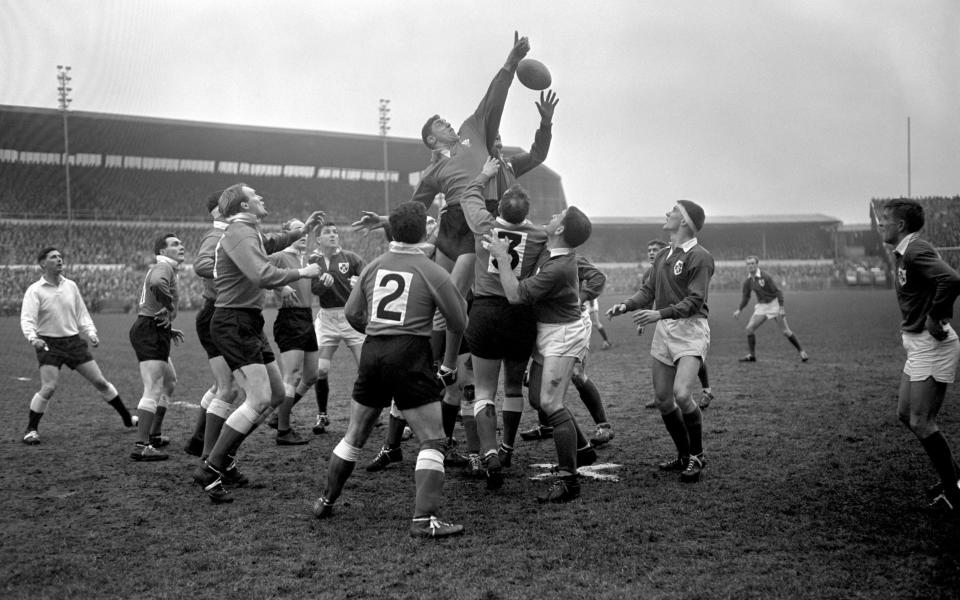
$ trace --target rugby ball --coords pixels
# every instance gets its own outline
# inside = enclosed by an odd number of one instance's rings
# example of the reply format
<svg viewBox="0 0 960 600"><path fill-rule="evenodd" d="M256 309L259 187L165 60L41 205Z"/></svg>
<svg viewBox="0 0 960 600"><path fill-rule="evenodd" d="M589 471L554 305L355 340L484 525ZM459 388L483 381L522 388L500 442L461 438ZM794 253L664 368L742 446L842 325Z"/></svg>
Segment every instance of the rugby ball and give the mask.
<svg viewBox="0 0 960 600"><path fill-rule="evenodd" d="M542 62L532 59L523 59L518 64L516 72L517 78L521 84L530 89L535 90L544 90L550 87L552 80L551 75L548 69Z"/></svg>

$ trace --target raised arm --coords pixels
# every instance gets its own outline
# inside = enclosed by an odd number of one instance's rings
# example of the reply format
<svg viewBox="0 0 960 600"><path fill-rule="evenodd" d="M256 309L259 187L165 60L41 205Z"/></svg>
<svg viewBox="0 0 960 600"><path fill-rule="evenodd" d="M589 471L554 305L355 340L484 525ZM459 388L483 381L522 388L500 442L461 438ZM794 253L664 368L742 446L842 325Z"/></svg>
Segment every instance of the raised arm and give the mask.
<svg viewBox="0 0 960 600"><path fill-rule="evenodd" d="M535 138L529 152L522 152L512 156L507 159L511 166L515 175L519 177L544 162L548 153L552 137L552 119L558 100L553 90L540 93L540 101L535 103L541 118L540 125L535 134Z"/></svg>

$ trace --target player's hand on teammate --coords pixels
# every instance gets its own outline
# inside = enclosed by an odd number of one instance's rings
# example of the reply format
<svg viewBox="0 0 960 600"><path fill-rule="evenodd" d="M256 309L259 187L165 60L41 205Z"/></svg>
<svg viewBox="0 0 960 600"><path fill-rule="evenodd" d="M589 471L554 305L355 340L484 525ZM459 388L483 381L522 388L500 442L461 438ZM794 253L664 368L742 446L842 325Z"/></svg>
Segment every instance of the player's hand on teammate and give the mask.
<svg viewBox="0 0 960 600"><path fill-rule="evenodd" d="M610 307L605 313L606 317L610 320L614 317L626 313L627 311L626 305L623 303L618 303Z"/></svg>
<svg viewBox="0 0 960 600"><path fill-rule="evenodd" d="M177 329L171 329L171 339L173 343L177 345L181 344L184 340L184 331Z"/></svg>
<svg viewBox="0 0 960 600"><path fill-rule="evenodd" d="M927 331L938 341L942 341L946 339L949 333L944 329L945 320L939 320L929 316L927 318L926 327Z"/></svg>
<svg viewBox="0 0 960 600"><path fill-rule="evenodd" d="M325 211L313 211L304 223L304 226L302 232L304 234L324 224L325 220Z"/></svg>
<svg viewBox="0 0 960 600"><path fill-rule="evenodd" d="M360 231L362 235L366 235L371 231L384 227L386 223L385 218L372 211L361 211L361 218L358 220L352 223L352 228L356 231Z"/></svg>
<svg viewBox="0 0 960 600"><path fill-rule="evenodd" d="M320 276L321 272L320 266L316 263L312 263L305 267L299 269L300 277L303 278L316 278Z"/></svg>
<svg viewBox="0 0 960 600"><path fill-rule="evenodd" d="M165 328L171 326L171 321L169 311L167 308L162 308L154 314L154 319L158 327Z"/></svg>
<svg viewBox="0 0 960 600"><path fill-rule="evenodd" d="M514 44L506 61L508 68L515 69L518 63L526 56L530 49L529 41L527 37L520 37L518 32L515 30Z"/></svg>
<svg viewBox="0 0 960 600"><path fill-rule="evenodd" d="M504 238L495 237L488 233L483 236L482 241L482 246L489 251L490 255L494 258L506 261L500 264L510 264L509 257L509 250L510 246L508 240Z"/></svg>
<svg viewBox="0 0 960 600"><path fill-rule="evenodd" d="M319 282L328 288L332 287L334 280L330 273L324 272L319 277Z"/></svg>
<svg viewBox="0 0 960 600"><path fill-rule="evenodd" d="M659 321L661 318L659 311L653 310L640 310L633 314L633 321L636 326L645 326Z"/></svg>
<svg viewBox="0 0 960 600"><path fill-rule="evenodd" d="M539 102L535 101L537 109L541 116L541 122L544 124L549 124L551 123L556 106L559 101L555 93L551 90L547 90L545 94L542 90L540 93L540 98Z"/></svg>
<svg viewBox="0 0 960 600"><path fill-rule="evenodd" d="M296 290L289 286L284 286L277 291L281 303L281 307L291 307L297 305L299 298Z"/></svg>
<svg viewBox="0 0 960 600"><path fill-rule="evenodd" d="M481 173L489 178L495 175L499 170L501 166L501 162L498 158L490 156L485 163L482 168Z"/></svg>

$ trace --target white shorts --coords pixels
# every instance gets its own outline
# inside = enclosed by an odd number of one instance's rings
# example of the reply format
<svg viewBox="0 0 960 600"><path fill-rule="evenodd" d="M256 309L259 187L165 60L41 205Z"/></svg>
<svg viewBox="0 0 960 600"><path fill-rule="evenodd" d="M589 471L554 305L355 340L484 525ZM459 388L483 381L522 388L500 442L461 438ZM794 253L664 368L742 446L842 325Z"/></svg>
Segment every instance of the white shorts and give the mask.
<svg viewBox="0 0 960 600"><path fill-rule="evenodd" d="M366 337L352 328L345 316L343 308L320 308L314 322L315 331L317 336L318 344L320 348L339 345L342 340L347 346L362 345Z"/></svg>
<svg viewBox="0 0 960 600"><path fill-rule="evenodd" d="M581 303L581 307L582 311L588 314L591 313L599 313L599 303L597 298L593 298L595 299L589 301L585 301Z"/></svg>
<svg viewBox="0 0 960 600"><path fill-rule="evenodd" d="M781 306L778 300L774 300L767 303L756 303L754 311L754 316L761 316L770 319L778 319L780 316L780 310Z"/></svg>
<svg viewBox="0 0 960 600"><path fill-rule="evenodd" d="M953 383L955 379L956 368L960 354L960 341L955 331L948 325L943 328L949 333L944 341L938 341L926 330L920 333L914 333L902 332L902 344L907 353L907 357L903 370L912 382L925 380L930 377L940 383Z"/></svg>
<svg viewBox="0 0 960 600"><path fill-rule="evenodd" d="M655 359L668 365L674 366L679 359L686 356L696 356L705 361L709 349L710 341L710 328L706 318L663 319L657 322L651 345L651 356Z"/></svg>
<svg viewBox="0 0 960 600"><path fill-rule="evenodd" d="M582 318L574 322L558 324L537 323L537 336L536 345L537 353L543 357L552 356L573 357L582 361L586 354L591 327Z"/></svg>

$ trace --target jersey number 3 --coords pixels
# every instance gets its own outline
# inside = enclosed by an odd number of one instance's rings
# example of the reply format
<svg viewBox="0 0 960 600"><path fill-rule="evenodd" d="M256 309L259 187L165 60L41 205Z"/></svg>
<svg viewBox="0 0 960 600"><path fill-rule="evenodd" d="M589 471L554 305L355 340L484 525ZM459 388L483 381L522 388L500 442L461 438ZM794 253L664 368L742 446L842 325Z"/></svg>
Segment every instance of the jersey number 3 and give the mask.
<svg viewBox="0 0 960 600"><path fill-rule="evenodd" d="M510 257L510 263L511 269L518 278L520 275L524 252L526 247L527 233L494 228L492 232L499 238L508 240L509 246L508 252ZM498 273L498 264L496 259L490 257L488 268L488 273Z"/></svg>
<svg viewBox="0 0 960 600"><path fill-rule="evenodd" d="M390 324L403 324L405 319L410 287L413 275L407 272L401 272L379 269L376 274L372 300L373 310L371 321Z"/></svg>

